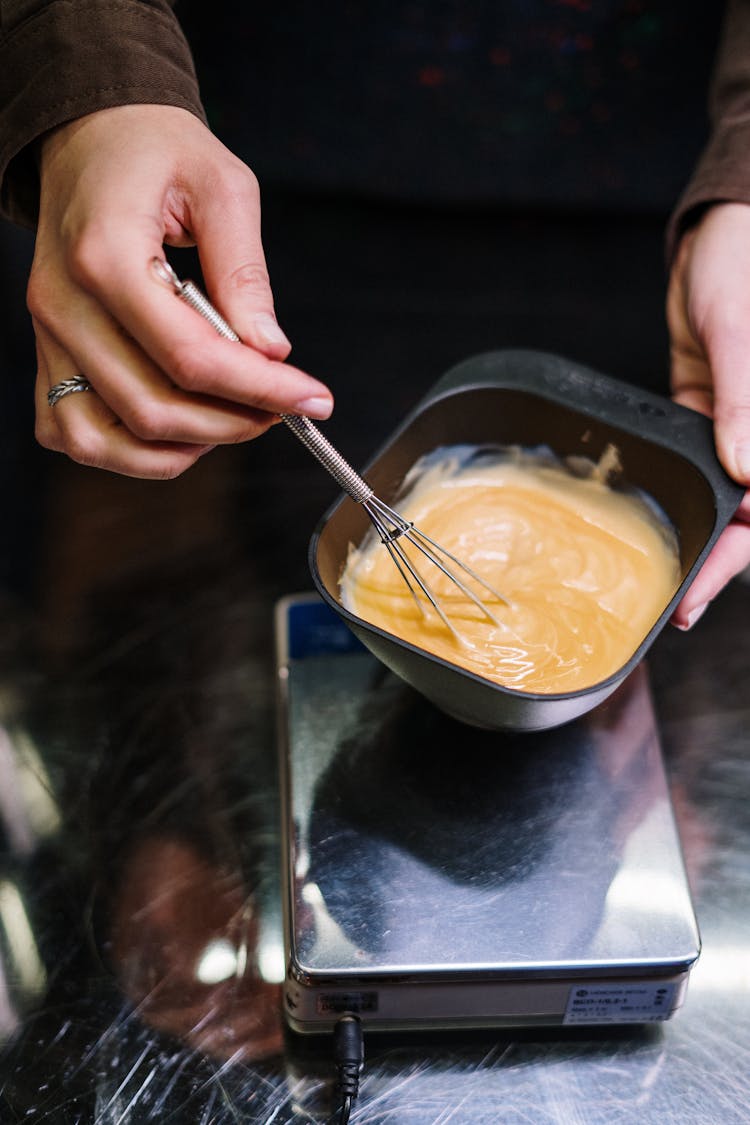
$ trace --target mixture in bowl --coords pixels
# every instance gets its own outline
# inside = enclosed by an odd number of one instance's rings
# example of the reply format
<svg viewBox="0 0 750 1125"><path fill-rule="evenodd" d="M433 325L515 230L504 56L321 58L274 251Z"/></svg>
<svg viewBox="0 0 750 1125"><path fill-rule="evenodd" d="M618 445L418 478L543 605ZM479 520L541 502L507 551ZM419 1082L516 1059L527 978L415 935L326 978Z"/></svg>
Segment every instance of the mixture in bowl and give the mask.
<svg viewBox="0 0 750 1125"><path fill-rule="evenodd" d="M400 540L445 609L459 636L453 634L429 605L421 612L381 541L372 532L350 553L341 580L341 603L358 617L418 647L503 686L532 693L565 693L590 687L617 672L627 662L670 601L682 578L676 534L662 512L644 494L609 483L616 472L616 454L610 447L598 465L578 459L566 466L546 452L517 450L480 450L459 446L440 449L420 461L408 475L402 499L395 505L404 517L471 568L508 600L505 605L477 585L473 587L498 620L497 626L410 545Z"/></svg>

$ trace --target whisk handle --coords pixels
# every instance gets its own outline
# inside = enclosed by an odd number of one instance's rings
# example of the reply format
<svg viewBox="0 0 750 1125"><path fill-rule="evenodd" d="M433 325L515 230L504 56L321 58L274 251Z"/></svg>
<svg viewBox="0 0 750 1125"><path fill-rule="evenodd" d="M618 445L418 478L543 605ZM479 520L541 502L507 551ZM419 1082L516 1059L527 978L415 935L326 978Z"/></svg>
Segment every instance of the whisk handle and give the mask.
<svg viewBox="0 0 750 1125"><path fill-rule="evenodd" d="M295 435L345 491L358 503L365 503L373 497L373 490L351 466L307 416L282 413L280 417ZM180 297L211 324L220 335L230 340L239 341L239 337L193 282L179 280L164 263L165 269L163 274L171 283Z"/></svg>
<svg viewBox="0 0 750 1125"><path fill-rule="evenodd" d="M373 490L328 440L309 418L303 415L295 415L283 413L280 417L295 435L345 491L358 503L365 503L373 497Z"/></svg>

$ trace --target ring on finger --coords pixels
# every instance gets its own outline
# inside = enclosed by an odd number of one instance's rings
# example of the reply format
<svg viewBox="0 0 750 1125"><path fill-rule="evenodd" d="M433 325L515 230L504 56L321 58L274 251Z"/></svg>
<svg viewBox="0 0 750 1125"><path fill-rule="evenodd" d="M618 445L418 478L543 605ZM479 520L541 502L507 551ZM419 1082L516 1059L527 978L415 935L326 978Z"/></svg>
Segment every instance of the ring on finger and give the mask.
<svg viewBox="0 0 750 1125"><path fill-rule="evenodd" d="M69 394L92 390L94 389L89 381L85 376L78 374L67 379L60 381L50 388L47 395L47 400L50 407L54 407L58 401L62 398Z"/></svg>

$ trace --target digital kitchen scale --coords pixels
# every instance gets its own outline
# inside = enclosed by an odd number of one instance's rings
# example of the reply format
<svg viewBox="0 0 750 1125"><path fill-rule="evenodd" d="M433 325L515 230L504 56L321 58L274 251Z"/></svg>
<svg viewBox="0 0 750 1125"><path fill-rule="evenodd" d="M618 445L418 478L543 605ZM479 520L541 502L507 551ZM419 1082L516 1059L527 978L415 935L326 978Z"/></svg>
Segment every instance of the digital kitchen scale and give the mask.
<svg viewBox="0 0 750 1125"><path fill-rule="evenodd" d="M345 1011L358 1014L366 1029L469 1028L535 1025L609 1025L665 1021L683 1002L690 968L699 954L699 937L666 783L645 668L642 664L606 702L580 720L544 733L502 734L474 729L449 718L383 667L316 595L287 598L276 607L280 748L284 821L285 1011L290 1027L299 1032L328 1031Z"/></svg>

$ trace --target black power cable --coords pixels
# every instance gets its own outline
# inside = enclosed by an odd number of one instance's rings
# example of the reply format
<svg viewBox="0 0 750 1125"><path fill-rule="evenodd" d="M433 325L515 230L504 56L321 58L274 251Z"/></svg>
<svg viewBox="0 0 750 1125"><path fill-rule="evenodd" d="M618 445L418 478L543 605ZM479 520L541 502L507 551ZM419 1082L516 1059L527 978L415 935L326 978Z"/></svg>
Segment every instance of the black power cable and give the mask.
<svg viewBox="0 0 750 1125"><path fill-rule="evenodd" d="M338 1121L338 1125L347 1125L353 1104L358 1094L360 1076L364 1063L364 1048L362 1027L359 1018L355 1015L347 1013L341 1016L334 1028L334 1060L337 1071L337 1091L341 1101Z"/></svg>

